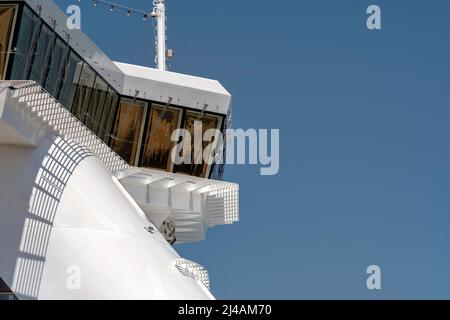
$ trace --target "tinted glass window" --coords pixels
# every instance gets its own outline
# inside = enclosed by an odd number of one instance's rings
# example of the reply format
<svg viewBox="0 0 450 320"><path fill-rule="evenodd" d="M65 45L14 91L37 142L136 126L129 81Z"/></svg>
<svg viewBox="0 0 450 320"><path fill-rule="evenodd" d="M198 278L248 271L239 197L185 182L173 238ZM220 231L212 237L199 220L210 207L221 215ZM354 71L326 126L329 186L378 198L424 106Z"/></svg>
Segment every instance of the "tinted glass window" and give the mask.
<svg viewBox="0 0 450 320"><path fill-rule="evenodd" d="M112 133L112 129L114 122L115 117L117 110L119 97L117 93L113 89L109 88L105 101L104 107L98 117L100 117L100 120L98 128L94 128L94 130L97 134L105 143L109 144Z"/></svg>
<svg viewBox="0 0 450 320"><path fill-rule="evenodd" d="M67 46L59 39L57 39L50 59L49 65L49 69L47 78L45 82L45 88L48 92L54 96L57 96L57 92L60 85L61 79L66 61L67 55Z"/></svg>
<svg viewBox="0 0 450 320"><path fill-rule="evenodd" d="M171 151L175 143L171 141L172 133L179 127L181 118L181 111L178 109L161 106L153 105L149 116L148 127L143 148L141 166L162 169L168 171L172 171Z"/></svg>
<svg viewBox="0 0 450 320"><path fill-rule="evenodd" d="M97 76L94 86L92 94L83 120L85 124L89 129L94 130L96 126L96 122L98 118L97 114L102 113L105 100L107 94L108 86L104 80Z"/></svg>
<svg viewBox="0 0 450 320"><path fill-rule="evenodd" d="M74 97L77 89L78 83L82 68L83 64L78 56L74 52L70 52L70 54L64 65L60 91L58 95L58 99L66 108L70 108L73 102Z"/></svg>
<svg viewBox="0 0 450 320"><path fill-rule="evenodd" d="M35 47L37 46L40 23L38 18L26 7L24 7L22 18L20 21L20 26L18 38L16 46L16 53L10 57L13 58L13 65L11 79L16 80L23 80L28 79L30 68L31 70L31 60L34 55Z"/></svg>
<svg viewBox="0 0 450 320"><path fill-rule="evenodd" d="M46 77L46 73L48 69L48 62L52 52L54 39L54 32L44 25L42 26L36 51L35 52L31 70L30 79L35 81L42 85Z"/></svg>
<svg viewBox="0 0 450 320"><path fill-rule="evenodd" d="M114 129L114 133L112 139L112 147L124 160L133 165L134 165L140 142L139 141L141 130L143 114L146 104L129 100L122 99L120 103L117 117Z"/></svg>
<svg viewBox="0 0 450 320"><path fill-rule="evenodd" d="M0 6L0 79L3 79L5 71L9 48L10 41L12 30L12 26L14 18L15 8L14 6Z"/></svg>
<svg viewBox="0 0 450 320"><path fill-rule="evenodd" d="M196 112L187 112L184 127L190 134L191 138L191 147L187 154L190 156L191 164L186 164L176 165L174 168L174 172L182 173L200 177L208 177L209 173L210 165L204 162L203 155L203 151L206 150L207 146L211 144L211 141L203 141L203 134L210 129L218 129L220 124L220 118L215 116L203 115ZM194 136L194 122L201 122L202 128L202 136ZM202 149L195 152L194 147L196 138L198 144L202 145Z"/></svg>
<svg viewBox="0 0 450 320"><path fill-rule="evenodd" d="M79 119L83 119L85 112L84 105L88 105L92 90L95 82L96 74L92 68L88 64L84 63L81 73L74 99L73 98L72 113Z"/></svg>

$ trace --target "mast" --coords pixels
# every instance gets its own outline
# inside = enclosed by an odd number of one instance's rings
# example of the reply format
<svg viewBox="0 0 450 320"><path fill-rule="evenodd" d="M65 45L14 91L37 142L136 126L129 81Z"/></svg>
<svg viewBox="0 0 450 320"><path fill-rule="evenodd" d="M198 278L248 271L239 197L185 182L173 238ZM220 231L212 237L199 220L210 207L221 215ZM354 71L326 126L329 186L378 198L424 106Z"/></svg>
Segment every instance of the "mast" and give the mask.
<svg viewBox="0 0 450 320"><path fill-rule="evenodd" d="M154 0L153 2L154 6L154 10L152 14L157 20L157 28L156 49L156 57L157 69L164 71L166 70L166 24L165 5L164 0Z"/></svg>

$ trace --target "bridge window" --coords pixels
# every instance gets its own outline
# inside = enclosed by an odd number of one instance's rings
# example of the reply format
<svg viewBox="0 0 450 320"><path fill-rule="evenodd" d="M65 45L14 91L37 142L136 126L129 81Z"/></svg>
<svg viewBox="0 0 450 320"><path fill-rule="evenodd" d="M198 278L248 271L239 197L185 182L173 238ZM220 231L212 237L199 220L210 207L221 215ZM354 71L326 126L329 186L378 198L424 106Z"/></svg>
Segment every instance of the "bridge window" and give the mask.
<svg viewBox="0 0 450 320"><path fill-rule="evenodd" d="M92 94L86 111L83 119L82 120L87 127L93 131L94 128L99 117L97 114L103 111L103 108L108 89L108 84L98 76L97 75L95 82Z"/></svg>
<svg viewBox="0 0 450 320"><path fill-rule="evenodd" d="M18 38L16 46L16 53L12 55L13 57L13 65L11 77L12 80L21 80L28 79L29 73L31 66L31 61L38 38L40 26L39 18L37 17L25 6L23 12L20 24L20 28L18 34Z"/></svg>
<svg viewBox="0 0 450 320"><path fill-rule="evenodd" d="M63 70L66 63L67 51L68 53L67 46L59 39L57 39L55 44L49 65L49 70L48 75L44 82L45 83L44 87L51 95L56 97L58 89L62 80L60 75L63 74Z"/></svg>
<svg viewBox="0 0 450 320"><path fill-rule="evenodd" d="M60 85L61 89L58 95L58 99L61 103L61 104L67 108L70 108L75 94L81 71L82 65L81 59L75 53L71 51L66 62L64 67ZM72 96L70 100L69 96L72 89Z"/></svg>
<svg viewBox="0 0 450 320"><path fill-rule="evenodd" d="M211 145L211 141L203 141L202 137L194 137L194 124L196 121L201 122L202 126L202 130L203 134L209 129L220 129L222 119L218 117L209 115L202 115L201 113L188 111L186 117L184 127L190 132L191 136L191 164L186 164L176 165L174 169L174 173L181 173L195 176L200 177L209 177L210 168L211 166L204 162L203 157L203 152L210 143ZM201 151L194 155L194 144L196 139L200 139L199 143L201 143L203 147Z"/></svg>
<svg viewBox="0 0 450 320"><path fill-rule="evenodd" d="M142 124L143 115L147 105L146 103L125 99L121 99L112 139L112 148L126 161L132 165L135 165L136 157L138 155Z"/></svg>
<svg viewBox="0 0 450 320"><path fill-rule="evenodd" d="M30 79L35 81L43 85L47 72L48 68L48 62L52 52L53 47L54 37L53 31L46 26L42 24L40 32L39 41L35 52L31 60L32 64Z"/></svg>
<svg viewBox="0 0 450 320"><path fill-rule="evenodd" d="M79 119L83 119L85 111L89 102L90 95L91 95L95 80L96 74L92 68L88 64L84 63L82 69L81 73L75 94L73 101L72 110L72 114Z"/></svg>
<svg viewBox="0 0 450 320"><path fill-rule="evenodd" d="M12 28L15 12L15 6L11 6L1 5L0 8L0 79L4 79L7 60L8 56L7 52L9 51L10 47L10 36Z"/></svg>
<svg viewBox="0 0 450 320"><path fill-rule="evenodd" d="M165 170L171 172L173 169L173 164L171 160L171 152L174 144L171 140L172 133L178 128L180 127L181 119L181 111L178 109L155 105L153 104L149 117L147 133L144 141L141 165L140 166Z"/></svg>
<svg viewBox="0 0 450 320"><path fill-rule="evenodd" d="M106 143L109 144L110 142L112 130L116 113L118 105L119 96L110 86L107 94L102 112L99 116L101 117L98 128L94 128L94 132Z"/></svg>

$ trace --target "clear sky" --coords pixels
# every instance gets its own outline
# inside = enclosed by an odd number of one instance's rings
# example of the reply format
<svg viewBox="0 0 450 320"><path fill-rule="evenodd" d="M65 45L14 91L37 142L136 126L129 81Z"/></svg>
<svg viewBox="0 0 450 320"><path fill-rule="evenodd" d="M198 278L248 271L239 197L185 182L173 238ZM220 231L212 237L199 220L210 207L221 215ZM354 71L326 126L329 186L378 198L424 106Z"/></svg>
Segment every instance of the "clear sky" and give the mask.
<svg viewBox="0 0 450 320"><path fill-rule="evenodd" d="M262 177L255 166L231 166L226 169L226 180L240 183L240 224L210 229L205 242L176 246L181 255L205 265L210 272L213 293L220 299L264 299L357 298L361 299L396 298L450 298L450 2L446 0L421 1L401 0L287 0L283 1L251 0L222 1L216 0L167 0L168 44L177 53L170 70L219 80L233 94L234 126L238 128L279 128L281 136L280 173L272 177ZM137 18L88 5L89 0L81 0L82 28L112 59L153 67L154 48L152 26ZM382 8L382 31L369 31L366 27L366 8L373 3ZM366 267L373 264L380 265L382 272L382 291L369 291L366 286ZM116 1L138 8L151 9L151 0ZM74 0L55 0L63 8L79 2Z"/></svg>

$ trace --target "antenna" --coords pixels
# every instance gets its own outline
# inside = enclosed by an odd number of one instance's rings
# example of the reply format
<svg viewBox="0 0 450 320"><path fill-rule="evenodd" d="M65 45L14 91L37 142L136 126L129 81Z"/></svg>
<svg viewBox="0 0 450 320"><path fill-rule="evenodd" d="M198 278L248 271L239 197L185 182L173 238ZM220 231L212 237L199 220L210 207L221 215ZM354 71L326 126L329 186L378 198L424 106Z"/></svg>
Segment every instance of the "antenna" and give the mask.
<svg viewBox="0 0 450 320"><path fill-rule="evenodd" d="M156 49L156 55L157 69L162 71L166 71L166 24L165 5L164 0L153 0L154 9L151 15L156 18L157 22L157 28Z"/></svg>
<svg viewBox="0 0 450 320"><path fill-rule="evenodd" d="M143 16L143 20L146 21L151 17L157 20L157 27L156 25L157 32L155 42L156 49L156 53L155 62L158 70L165 71L167 70L166 60L174 57L174 51L166 48L166 23L165 4L165 0L153 0L153 9L151 13L146 12L129 7L106 0L89 0L94 6L98 6L100 4L107 6L111 11L115 11L117 9L126 12L127 16L131 16L133 13L137 13ZM41 6L38 6L39 11L41 11ZM77 0L80 2L82 0Z"/></svg>

